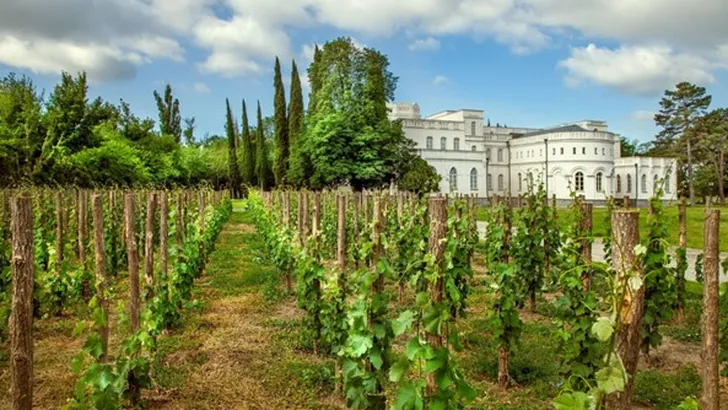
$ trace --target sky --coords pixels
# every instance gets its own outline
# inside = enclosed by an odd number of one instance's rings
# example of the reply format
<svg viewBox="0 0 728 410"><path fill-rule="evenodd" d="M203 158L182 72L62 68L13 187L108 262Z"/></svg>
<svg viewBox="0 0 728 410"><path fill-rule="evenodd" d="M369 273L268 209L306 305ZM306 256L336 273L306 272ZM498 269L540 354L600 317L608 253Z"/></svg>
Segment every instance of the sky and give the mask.
<svg viewBox="0 0 728 410"><path fill-rule="evenodd" d="M418 102L423 114L458 108L483 109L490 122L525 127L545 127L583 119L606 120L611 131L646 142L657 132L652 117L665 90L684 80L704 86L713 97L713 107L728 106L728 1L722 0L90 0L0 0L0 76L10 72L28 74L48 96L63 70L71 72L86 71L91 82L90 94L115 103L123 97L138 116L157 118L152 91L170 83L181 105L182 117L196 117L197 137L224 133L225 98L229 98L238 117L245 97L251 119L255 117L255 101L260 101L264 116L273 113L273 68L275 56L280 57L287 87L292 59L303 73L311 60L314 46L343 35L352 37L357 44L378 49L389 57L391 71L399 78L396 101Z"/></svg>

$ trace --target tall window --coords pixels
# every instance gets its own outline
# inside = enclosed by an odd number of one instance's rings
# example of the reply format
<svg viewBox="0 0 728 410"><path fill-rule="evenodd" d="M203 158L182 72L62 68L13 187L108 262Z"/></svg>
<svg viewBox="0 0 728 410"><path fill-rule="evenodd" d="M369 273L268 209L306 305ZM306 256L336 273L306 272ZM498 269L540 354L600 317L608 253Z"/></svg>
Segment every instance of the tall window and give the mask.
<svg viewBox="0 0 728 410"><path fill-rule="evenodd" d="M504 178L503 174L499 174L498 177L498 189L499 191L503 191L504 189Z"/></svg>
<svg viewBox="0 0 728 410"><path fill-rule="evenodd" d="M492 174L488 173L490 174L487 174L486 185L487 183L487 189L490 191L494 190L493 189L492 178Z"/></svg>
<svg viewBox="0 0 728 410"><path fill-rule="evenodd" d="M664 182L664 189L667 194L671 193L671 178L670 180L669 175L670 174L666 175Z"/></svg>
<svg viewBox="0 0 728 410"><path fill-rule="evenodd" d="M471 135L476 135L476 124L477 123L473 122L471 124Z"/></svg>
<svg viewBox="0 0 728 410"><path fill-rule="evenodd" d="M446 150L446 137L441 137L440 142L440 149L442 150Z"/></svg>
<svg viewBox="0 0 728 410"><path fill-rule="evenodd" d="M604 149L606 148L602 148L602 155L605 155L606 150Z"/></svg>
<svg viewBox="0 0 728 410"><path fill-rule="evenodd" d="M556 148L552 148L552 155L556 155Z"/></svg>
<svg viewBox="0 0 728 410"><path fill-rule="evenodd" d="M626 179L626 193L631 193L632 185L632 181L631 174L627 174Z"/></svg>
<svg viewBox="0 0 728 410"><path fill-rule="evenodd" d="M596 146L594 149L594 154L597 155L598 155L598 149Z"/></svg>
<svg viewBox="0 0 728 410"><path fill-rule="evenodd" d="M616 193L621 193L621 177L622 176L618 175L616 177Z"/></svg>
<svg viewBox="0 0 728 410"><path fill-rule="evenodd" d="M426 149L433 149L433 137L429 136L427 137L426 138Z"/></svg>
<svg viewBox="0 0 728 410"><path fill-rule="evenodd" d="M603 187L602 183L603 175L600 171L596 175L596 182L595 180L596 190L598 192L603 192Z"/></svg>
<svg viewBox="0 0 728 410"><path fill-rule="evenodd" d="M486 157L487 159L491 159L491 150L492 149L488 148L486 150Z"/></svg>
<svg viewBox="0 0 728 410"><path fill-rule="evenodd" d="M658 189L658 185L659 181L658 179L658 175L655 174L653 177L653 192L656 192Z"/></svg>
<svg viewBox="0 0 728 410"><path fill-rule="evenodd" d="M502 162L503 160L503 149L498 149L498 154L497 152L498 158L498 162Z"/></svg>
<svg viewBox="0 0 728 410"><path fill-rule="evenodd" d="M454 167L450 169L449 176L449 183L450 191L456 191L457 189L457 172L455 168Z"/></svg>
<svg viewBox="0 0 728 410"><path fill-rule="evenodd" d="M647 187L647 178L646 174L643 174L641 177L641 191L642 193L646 193L648 192Z"/></svg>
<svg viewBox="0 0 728 410"><path fill-rule="evenodd" d="M473 145L471 149L471 151L475 152L476 150L477 152L477 146L475 145Z"/></svg>
<svg viewBox="0 0 728 410"><path fill-rule="evenodd" d="M563 155L564 153L564 149L562 146L560 149L560 154Z"/></svg>
<svg viewBox="0 0 728 410"><path fill-rule="evenodd" d="M470 172L470 189L472 190L476 190L478 189L477 184L477 172L476 168L472 168Z"/></svg>
<svg viewBox="0 0 728 410"><path fill-rule="evenodd" d="M453 142L453 146L455 151L459 151L460 147L460 139L458 138L454 138Z"/></svg>
<svg viewBox="0 0 728 410"><path fill-rule="evenodd" d="M585 155L586 153L586 147L582 147L582 155Z"/></svg>
<svg viewBox="0 0 728 410"><path fill-rule="evenodd" d="M580 192L584 191L584 176L582 172L578 170L575 175L575 191Z"/></svg>
<svg viewBox="0 0 728 410"><path fill-rule="evenodd" d="M518 180L518 191L521 192L522 190L522 182L523 184L522 178L522 174L520 173L517 174Z"/></svg>
<svg viewBox="0 0 728 410"><path fill-rule="evenodd" d="M572 149L573 155L576 155L576 147L573 147Z"/></svg>

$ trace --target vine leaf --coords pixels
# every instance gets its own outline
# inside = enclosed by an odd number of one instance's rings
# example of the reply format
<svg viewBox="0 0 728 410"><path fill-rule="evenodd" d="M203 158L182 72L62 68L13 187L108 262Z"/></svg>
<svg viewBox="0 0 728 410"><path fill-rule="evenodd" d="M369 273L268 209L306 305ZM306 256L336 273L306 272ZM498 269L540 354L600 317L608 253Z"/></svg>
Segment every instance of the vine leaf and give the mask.
<svg viewBox="0 0 728 410"><path fill-rule="evenodd" d="M608 340L612 336L614 329L614 322L613 318L607 317L600 317L592 326L591 332L601 341L604 342Z"/></svg>
<svg viewBox="0 0 728 410"><path fill-rule="evenodd" d="M613 364L613 365L603 368L596 372L595 376L598 388L606 394L610 394L616 392L624 390L625 382L624 372L618 367Z"/></svg>
<svg viewBox="0 0 728 410"><path fill-rule="evenodd" d="M587 394L582 392L572 392L570 393L563 393L558 396L553 402L554 408L556 410L587 410L589 407L589 398Z"/></svg>
<svg viewBox="0 0 728 410"><path fill-rule="evenodd" d="M398 318L394 319L392 322L392 328L395 337L396 337L406 332L410 328L415 316L414 311L408 310L401 313Z"/></svg>
<svg viewBox="0 0 728 410"><path fill-rule="evenodd" d="M389 376L390 381L395 382L399 382L407 371L409 367L409 361L405 359L401 359L394 363L390 369Z"/></svg>

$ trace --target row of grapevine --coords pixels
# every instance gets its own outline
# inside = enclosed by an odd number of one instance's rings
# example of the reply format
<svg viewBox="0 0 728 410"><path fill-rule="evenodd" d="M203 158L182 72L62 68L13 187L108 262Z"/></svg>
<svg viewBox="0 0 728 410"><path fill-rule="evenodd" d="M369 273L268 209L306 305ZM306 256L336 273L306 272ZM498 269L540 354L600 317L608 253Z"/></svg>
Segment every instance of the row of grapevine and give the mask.
<svg viewBox="0 0 728 410"><path fill-rule="evenodd" d="M12 243L12 251L2 253L10 262L10 272L3 270L3 276L11 275L12 291L6 287L1 288L3 310L10 313L11 391L14 409L30 409L32 405L33 381L33 319L40 316L73 314L79 320L73 334L86 337L82 351L73 358L70 369L78 375L76 387L67 407L75 409L95 408L110 409L121 408L127 401L136 406L140 399L141 389L150 386L149 368L154 352L156 339L165 332L181 324L181 313L191 301L193 281L202 273L207 255L213 249L215 240L233 208L226 192L201 191L97 191L28 189L15 192L3 192L3 212L0 227L0 251ZM143 249L143 285L139 277L139 249ZM110 329L116 329L117 341L110 343ZM119 352L109 353L109 346L119 344ZM128 287L129 295L125 297L116 289ZM0 260L0 268L8 266Z"/></svg>
<svg viewBox="0 0 728 410"><path fill-rule="evenodd" d="M477 240L473 202L468 198L449 200L443 196L424 200L406 193L391 195L384 192L346 194L331 192L284 192L252 192L247 204L253 215L258 229L269 245L270 255L282 277L287 279L295 272L298 305L306 312L305 328L313 350L336 359L340 390L351 408L372 409L458 408L474 394L464 379L452 352L461 348L457 326L458 318L464 314L472 275L471 261ZM405 353L394 354L395 346L400 346Z"/></svg>

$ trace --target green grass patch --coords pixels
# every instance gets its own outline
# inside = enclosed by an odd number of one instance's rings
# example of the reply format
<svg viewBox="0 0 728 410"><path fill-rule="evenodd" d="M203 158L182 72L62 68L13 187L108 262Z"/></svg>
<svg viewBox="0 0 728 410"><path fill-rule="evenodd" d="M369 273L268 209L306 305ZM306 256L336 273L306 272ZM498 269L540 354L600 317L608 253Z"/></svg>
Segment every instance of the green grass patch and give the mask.
<svg viewBox="0 0 728 410"><path fill-rule="evenodd" d="M658 410L668 410L673 409L683 401L687 396L699 396L702 384L700 376L694 366L690 365L682 365L675 374L669 375L653 370L642 371L637 374L635 378L634 391L634 401L652 405Z"/></svg>

